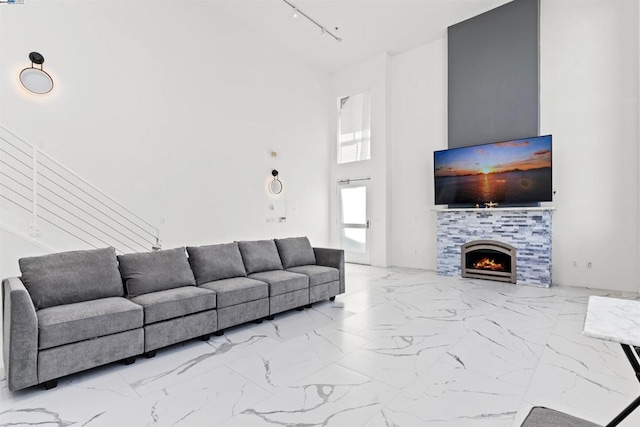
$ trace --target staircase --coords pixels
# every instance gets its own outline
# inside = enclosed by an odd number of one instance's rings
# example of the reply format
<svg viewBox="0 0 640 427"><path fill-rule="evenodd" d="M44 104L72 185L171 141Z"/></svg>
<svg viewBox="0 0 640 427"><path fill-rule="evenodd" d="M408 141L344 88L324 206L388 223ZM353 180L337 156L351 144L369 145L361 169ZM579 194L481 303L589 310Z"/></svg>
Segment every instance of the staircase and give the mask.
<svg viewBox="0 0 640 427"><path fill-rule="evenodd" d="M113 246L118 253L143 252L160 248L160 237L158 229L82 178L41 150L20 138L0 125L0 227L13 233L22 233L25 238L39 242L42 246L59 250Z"/></svg>

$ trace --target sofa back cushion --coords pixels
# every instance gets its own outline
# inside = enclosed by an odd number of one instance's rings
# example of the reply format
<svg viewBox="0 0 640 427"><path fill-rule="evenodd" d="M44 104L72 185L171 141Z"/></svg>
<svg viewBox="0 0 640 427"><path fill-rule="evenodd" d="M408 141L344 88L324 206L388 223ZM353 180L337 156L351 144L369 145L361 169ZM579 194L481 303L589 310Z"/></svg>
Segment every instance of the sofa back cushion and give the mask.
<svg viewBox="0 0 640 427"><path fill-rule="evenodd" d="M307 237L294 237L296 238L275 239L275 243L277 247L281 260L284 269L305 265L315 265L316 261L315 254L311 245Z"/></svg>
<svg viewBox="0 0 640 427"><path fill-rule="evenodd" d="M22 280L32 299L36 309L111 297L118 297L124 294L123 287L118 268L115 250L111 248L66 252L52 254L43 256L23 258L19 259L19 264L22 275Z"/></svg>
<svg viewBox="0 0 640 427"><path fill-rule="evenodd" d="M185 253L185 247L175 249L144 253L137 253L118 256L120 271L127 290L127 296L132 297L153 292L176 288L184 286L195 286L196 282Z"/></svg>
<svg viewBox="0 0 640 427"><path fill-rule="evenodd" d="M249 274L266 271L277 270L282 270L283 268L277 248L273 240L262 240L260 241L242 241L238 243L246 271Z"/></svg>
<svg viewBox="0 0 640 427"><path fill-rule="evenodd" d="M195 247L187 247L190 265L198 285L205 283L223 279L238 277L245 277L247 275L241 254L237 243L224 244Z"/></svg>

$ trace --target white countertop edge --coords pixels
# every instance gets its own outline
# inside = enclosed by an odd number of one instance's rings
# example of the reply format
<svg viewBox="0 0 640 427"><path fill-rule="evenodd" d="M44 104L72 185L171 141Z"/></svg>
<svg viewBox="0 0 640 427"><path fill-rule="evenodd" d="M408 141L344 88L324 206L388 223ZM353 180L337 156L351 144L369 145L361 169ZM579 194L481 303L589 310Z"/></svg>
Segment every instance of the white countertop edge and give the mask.
<svg viewBox="0 0 640 427"><path fill-rule="evenodd" d="M625 344L636 347L640 346L640 343L636 342L632 342L634 341L618 337L614 339L614 338L604 335L590 332L583 330L582 334L588 337L602 340L621 344Z"/></svg>

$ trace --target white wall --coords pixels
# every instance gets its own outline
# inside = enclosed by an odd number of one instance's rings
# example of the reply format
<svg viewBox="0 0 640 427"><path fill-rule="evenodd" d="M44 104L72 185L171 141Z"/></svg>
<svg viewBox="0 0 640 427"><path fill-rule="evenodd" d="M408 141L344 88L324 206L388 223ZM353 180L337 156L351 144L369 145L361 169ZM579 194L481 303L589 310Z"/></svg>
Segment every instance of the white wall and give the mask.
<svg viewBox="0 0 640 427"><path fill-rule="evenodd" d="M0 278L12 277L20 275L17 259L24 257L37 256L46 254L51 252L51 248L42 245L35 240L27 238L16 230L0 226L0 254L11 254L14 256L0 256Z"/></svg>
<svg viewBox="0 0 640 427"><path fill-rule="evenodd" d="M552 133L554 137L554 185L557 190L553 205L557 207L553 220L553 283L560 284L638 291L638 266L639 249L638 168L638 3L634 1L542 1L541 12L541 134ZM593 269L585 268L588 261L593 263ZM571 266L575 259L579 267Z"/></svg>
<svg viewBox="0 0 640 427"><path fill-rule="evenodd" d="M305 66L220 13L209 2L35 2L0 9L0 123L45 150L155 224L166 218L162 230L165 247L254 238L307 234L315 244L337 243L333 220L336 209L335 183L338 178L371 176L373 192L373 264L435 268L435 218L432 209L432 151L446 146L446 43L444 38L392 58L382 55L329 77ZM638 72L640 12L636 1L541 1L541 132L554 134L554 186L559 190L554 202L554 283L638 291L640 164L638 145ZM359 164L335 165L336 97L371 88L372 92L373 159ZM45 69L53 75L57 85L50 96L34 98L19 88L16 77L33 49L45 54ZM266 224L266 218L284 210L284 199L296 202L298 214L285 224ZM282 196L274 199L265 190L271 168L279 169L286 188ZM271 149L280 152L276 160L268 156Z"/></svg>
<svg viewBox="0 0 640 427"><path fill-rule="evenodd" d="M385 53L364 62L331 75L330 107L331 123L331 165L330 169L331 189L331 233L333 245L339 246L338 231L336 226L337 202L336 183L338 179L371 178L371 264L377 266L387 266L390 241L389 235L390 221L390 195L389 191L390 179L388 171L390 154L388 149L389 115L388 93L389 89L389 58ZM371 160L337 165L336 141L337 129L337 98L346 96L367 90L371 91Z"/></svg>
<svg viewBox="0 0 640 427"><path fill-rule="evenodd" d="M392 121L391 144L392 155L391 168L392 181L391 192L391 216L392 220L391 239L391 265L436 270L436 217L434 209L433 160L433 151L447 148L446 100L447 96L446 39L442 38L392 58L391 65L391 111Z"/></svg>
<svg viewBox="0 0 640 427"><path fill-rule="evenodd" d="M553 220L553 284L559 284L637 291L640 279L638 270L639 248L639 208L638 75L638 4L634 1L563 1L543 0L541 11L541 133L554 135L554 186L558 191L551 205L558 207ZM390 173L392 177L392 265L434 269L435 265L435 217L433 211L432 151L446 147L446 37L443 29L443 39L391 58L391 86L392 160ZM585 268L588 261L592 261L593 269Z"/></svg>
<svg viewBox="0 0 640 427"><path fill-rule="evenodd" d="M328 107L329 77L302 64L286 52L219 12L211 2L33 1L22 6L1 8L0 22L0 124L45 151L161 229L164 247L308 234L314 245L329 244L329 124ZM28 94L17 82L18 71L29 65L27 54L35 49L45 56L44 69L54 77L55 87L51 94L39 97ZM271 196L266 190L272 168L278 169L285 188L281 196ZM284 223L267 223L266 218L285 214L285 200L295 203L297 213ZM278 151L277 159L270 156L271 150Z"/></svg>

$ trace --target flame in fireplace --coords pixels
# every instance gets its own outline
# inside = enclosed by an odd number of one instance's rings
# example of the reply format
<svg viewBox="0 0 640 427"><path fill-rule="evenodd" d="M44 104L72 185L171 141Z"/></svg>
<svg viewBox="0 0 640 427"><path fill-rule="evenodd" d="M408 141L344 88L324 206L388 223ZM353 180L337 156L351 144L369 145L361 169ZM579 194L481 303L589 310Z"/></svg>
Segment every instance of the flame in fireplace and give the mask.
<svg viewBox="0 0 640 427"><path fill-rule="evenodd" d="M486 257L481 259L473 264L473 268L476 269L496 271L503 271L506 269L502 263L496 263L494 259Z"/></svg>

